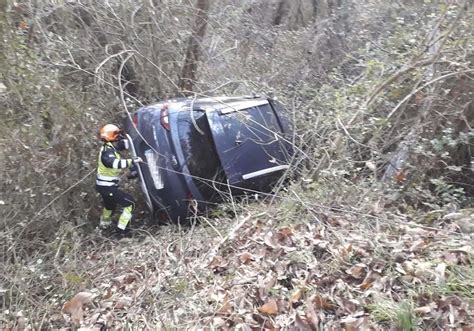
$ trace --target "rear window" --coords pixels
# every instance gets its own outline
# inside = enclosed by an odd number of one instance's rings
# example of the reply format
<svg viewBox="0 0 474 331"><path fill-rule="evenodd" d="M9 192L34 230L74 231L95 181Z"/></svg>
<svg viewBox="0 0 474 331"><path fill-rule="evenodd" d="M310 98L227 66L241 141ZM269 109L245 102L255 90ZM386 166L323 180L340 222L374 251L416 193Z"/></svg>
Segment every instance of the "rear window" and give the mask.
<svg viewBox="0 0 474 331"><path fill-rule="evenodd" d="M195 111L191 112L180 112L178 120L178 129L181 145L186 162L191 175L196 176L192 179L205 199L210 199L215 194L216 189L212 181L222 182L222 177L221 166L213 144L212 137L207 119L205 113L201 111ZM192 120L191 115L194 119L194 124Z"/></svg>

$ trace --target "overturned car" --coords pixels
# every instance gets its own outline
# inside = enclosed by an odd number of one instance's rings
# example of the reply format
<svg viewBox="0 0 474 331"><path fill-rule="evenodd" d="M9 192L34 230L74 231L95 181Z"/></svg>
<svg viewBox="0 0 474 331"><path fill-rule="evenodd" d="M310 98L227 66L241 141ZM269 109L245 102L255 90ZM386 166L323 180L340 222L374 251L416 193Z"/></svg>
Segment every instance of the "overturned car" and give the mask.
<svg viewBox="0 0 474 331"><path fill-rule="evenodd" d="M179 221L204 210L211 205L222 200L227 194L240 195L247 193L270 192L275 184L289 167L290 160L293 154L292 131L283 106L274 99L254 96L244 97L187 98L172 99L143 107L133 114L132 121L128 120L125 126L133 155L141 157L144 161L139 168L141 184L149 208L156 218Z"/></svg>

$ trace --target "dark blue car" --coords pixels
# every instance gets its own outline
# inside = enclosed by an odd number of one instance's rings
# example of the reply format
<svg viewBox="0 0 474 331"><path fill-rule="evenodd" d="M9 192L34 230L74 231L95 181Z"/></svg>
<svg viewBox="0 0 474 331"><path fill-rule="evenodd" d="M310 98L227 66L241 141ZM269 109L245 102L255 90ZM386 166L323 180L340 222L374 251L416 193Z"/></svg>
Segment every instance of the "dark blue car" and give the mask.
<svg viewBox="0 0 474 331"><path fill-rule="evenodd" d="M133 123L127 123L126 128L132 143L132 152L146 162L140 165L140 173L141 185L147 200L147 204L154 216L160 219L167 218L176 221L184 220L189 216L204 210L211 205L222 200L225 195L230 193L238 195L248 193L269 192L287 169L293 152L291 141L292 132L285 116L286 110L275 99L251 96L247 97L182 98L168 100L140 108L133 116Z"/></svg>

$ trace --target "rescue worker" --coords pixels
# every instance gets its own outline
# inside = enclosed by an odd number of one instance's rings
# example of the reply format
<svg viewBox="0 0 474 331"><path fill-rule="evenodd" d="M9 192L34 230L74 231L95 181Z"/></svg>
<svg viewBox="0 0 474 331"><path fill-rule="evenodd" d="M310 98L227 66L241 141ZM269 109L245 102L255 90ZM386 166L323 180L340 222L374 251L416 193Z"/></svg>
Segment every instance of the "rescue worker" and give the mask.
<svg viewBox="0 0 474 331"><path fill-rule="evenodd" d="M110 226L112 222L112 216L117 204L123 207L123 211L119 218L117 226L121 231L125 230L132 217L135 206L135 201L131 195L119 189L119 176L122 169L127 168L133 169L142 159L138 157L131 159L122 159L118 151L127 149L128 141L123 138L120 128L113 124L107 124L100 129L99 134L99 138L104 142L100 150L98 157L98 164L96 180L96 190L101 194L104 204L99 225L102 229Z"/></svg>

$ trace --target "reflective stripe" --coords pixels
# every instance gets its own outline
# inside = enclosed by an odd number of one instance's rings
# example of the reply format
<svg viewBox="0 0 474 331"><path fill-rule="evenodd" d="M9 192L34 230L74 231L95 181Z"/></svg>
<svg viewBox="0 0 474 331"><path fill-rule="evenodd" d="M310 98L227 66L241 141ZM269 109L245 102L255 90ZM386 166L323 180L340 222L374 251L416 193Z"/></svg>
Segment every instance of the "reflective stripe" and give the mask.
<svg viewBox="0 0 474 331"><path fill-rule="evenodd" d="M124 208L122 213L119 219L117 227L122 230L126 230L125 229L132 217L132 212L131 214L132 207L128 207Z"/></svg>
<svg viewBox="0 0 474 331"><path fill-rule="evenodd" d="M113 211L111 210L107 210L109 209L104 208L102 212L101 219L106 220L110 219Z"/></svg>
<svg viewBox="0 0 474 331"><path fill-rule="evenodd" d="M97 179L106 181L110 181L119 180L119 177L115 176L108 176L97 174Z"/></svg>
<svg viewBox="0 0 474 331"><path fill-rule="evenodd" d="M112 182L106 181L96 180L96 185L101 186L114 186L118 185L117 182Z"/></svg>
<svg viewBox="0 0 474 331"><path fill-rule="evenodd" d="M112 166L114 169L118 169L119 168L119 164L120 160L119 159L115 159L113 162Z"/></svg>
<svg viewBox="0 0 474 331"><path fill-rule="evenodd" d="M111 219L112 211L104 208L101 215L99 225L101 228L105 228L111 225L112 223Z"/></svg>
<svg viewBox="0 0 474 331"><path fill-rule="evenodd" d="M128 168L128 164L127 159L120 159L117 157L118 158L113 161L113 168L118 169Z"/></svg>

